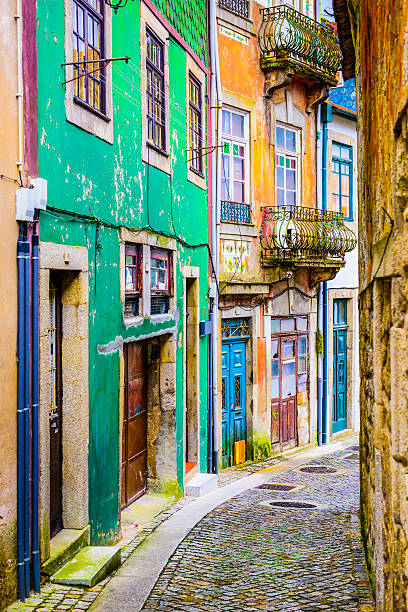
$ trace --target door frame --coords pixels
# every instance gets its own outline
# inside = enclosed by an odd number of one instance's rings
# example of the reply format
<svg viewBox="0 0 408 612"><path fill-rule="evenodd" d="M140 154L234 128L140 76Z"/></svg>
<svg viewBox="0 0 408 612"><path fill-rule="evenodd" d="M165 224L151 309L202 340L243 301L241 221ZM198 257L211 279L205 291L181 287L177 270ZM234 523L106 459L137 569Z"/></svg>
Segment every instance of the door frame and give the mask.
<svg viewBox="0 0 408 612"><path fill-rule="evenodd" d="M348 320L348 307L349 299L341 297L343 298L334 298L332 303L333 311L333 322L331 338L332 344L332 361L333 365L332 384L332 410L331 414L332 428L332 434L337 434L347 429L348 427L348 386L347 382L348 378L349 361L348 348L347 344L348 342L349 329ZM335 392L335 385L336 377L335 357L337 354L337 343L335 340L338 331L346 332L345 343L345 417L339 421L334 421L334 408L337 395ZM335 322L334 312L336 303L344 303L344 313L345 315L343 320L340 324ZM335 423L342 423L338 426L335 426Z"/></svg>
<svg viewBox="0 0 408 612"><path fill-rule="evenodd" d="M245 412L245 437L244 435L245 445L247 442L247 388L247 349L249 337L247 336L242 337L224 338L221 342L221 357L223 351L223 347L228 345L229 347L238 344L244 344L244 361L243 359L244 375L243 377L244 385L242 394L244 399L242 400ZM221 461L223 457L222 436L222 392L221 395ZM229 461L231 461L231 465L233 465L233 448L230 443L229 455L230 453ZM221 384L224 379L222 372L222 357L221 359ZM231 435L231 425L229 422L229 432ZM231 368L229 366L229 372L231 372Z"/></svg>

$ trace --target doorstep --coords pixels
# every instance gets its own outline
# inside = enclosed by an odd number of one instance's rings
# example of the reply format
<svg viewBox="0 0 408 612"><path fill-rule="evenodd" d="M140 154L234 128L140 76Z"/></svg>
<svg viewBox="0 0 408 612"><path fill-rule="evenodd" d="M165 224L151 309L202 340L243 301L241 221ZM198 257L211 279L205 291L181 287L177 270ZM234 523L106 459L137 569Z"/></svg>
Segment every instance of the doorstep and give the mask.
<svg viewBox="0 0 408 612"><path fill-rule="evenodd" d="M90 526L88 525L83 529L63 529L50 540L50 557L41 565L41 574L45 576L51 576L79 552L83 548L89 544L90 532Z"/></svg>
<svg viewBox="0 0 408 612"><path fill-rule="evenodd" d="M76 585L91 588L110 574L121 565L121 546L85 546L74 558L69 561L51 577L51 582L64 585Z"/></svg>
<svg viewBox="0 0 408 612"><path fill-rule="evenodd" d="M157 516L171 507L176 502L176 498L172 496L167 496L163 494L146 493L127 507L122 510L121 515L121 536L118 543L122 546L132 541L137 534Z"/></svg>
<svg viewBox="0 0 408 612"><path fill-rule="evenodd" d="M185 485L185 495L195 497L200 497L215 490L218 484L218 476L215 474L199 473Z"/></svg>

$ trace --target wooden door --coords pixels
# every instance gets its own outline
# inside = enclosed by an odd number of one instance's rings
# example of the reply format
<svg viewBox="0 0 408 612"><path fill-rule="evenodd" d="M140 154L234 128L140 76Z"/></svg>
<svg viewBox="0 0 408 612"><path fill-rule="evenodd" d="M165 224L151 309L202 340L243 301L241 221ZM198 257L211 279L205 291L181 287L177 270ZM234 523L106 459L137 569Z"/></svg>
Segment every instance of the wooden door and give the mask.
<svg viewBox="0 0 408 612"><path fill-rule="evenodd" d="M333 329L333 421L332 428L334 433L341 431L347 428L347 391L346 384L347 362L347 329Z"/></svg>
<svg viewBox="0 0 408 612"><path fill-rule="evenodd" d="M297 396L298 358L298 340L297 336L280 337L272 338L271 342L272 350L272 369L271 373L272 377L271 396L271 443L274 444L288 445L296 443L297 431Z"/></svg>
<svg viewBox="0 0 408 612"><path fill-rule="evenodd" d="M122 428L122 458L121 481L121 499L122 509L146 492L147 480L147 381L146 358L146 348L143 342L132 342L124 345L125 370L125 399L124 416Z"/></svg>
<svg viewBox="0 0 408 612"><path fill-rule="evenodd" d="M62 367L62 306L60 277L52 275L50 281L49 299L50 311L48 336L49 348L50 396L49 419L50 454L50 538L54 537L63 527L62 512L62 412L63 408Z"/></svg>
<svg viewBox="0 0 408 612"><path fill-rule="evenodd" d="M233 453L234 443L246 439L246 342L241 342L232 341L230 342L222 342L222 459L223 467L231 466L233 463Z"/></svg>

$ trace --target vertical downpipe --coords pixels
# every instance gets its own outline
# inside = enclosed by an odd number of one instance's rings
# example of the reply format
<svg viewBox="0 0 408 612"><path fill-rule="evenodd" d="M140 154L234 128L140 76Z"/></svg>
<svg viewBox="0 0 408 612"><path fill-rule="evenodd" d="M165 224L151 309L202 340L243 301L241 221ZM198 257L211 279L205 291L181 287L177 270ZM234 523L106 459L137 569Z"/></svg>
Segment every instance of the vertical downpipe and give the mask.
<svg viewBox="0 0 408 612"><path fill-rule="evenodd" d="M30 473L30 404L30 372L29 368L30 360L30 257L30 244L28 240L25 243L24 266L24 281L25 285L24 298L24 361L25 365L24 374L24 524L25 528L24 535L24 562L25 584L25 596L29 598L30 592L30 483L29 479Z"/></svg>
<svg viewBox="0 0 408 612"><path fill-rule="evenodd" d="M209 398L210 398L208 410L208 473L213 473L213 429L212 400L213 378L213 372L212 368L213 360L213 335L212 331L209 335ZM210 317L211 323L211 327L213 324L213 312L211 312Z"/></svg>
<svg viewBox="0 0 408 612"><path fill-rule="evenodd" d="M320 447L322 443L322 420L323 398L323 357L320 351L317 354L317 442ZM321 104L317 109L317 138L316 155L317 177L317 203L318 209L322 210L322 161L321 110ZM321 334L323 330L323 286L320 282L317 295L317 329Z"/></svg>
<svg viewBox="0 0 408 612"><path fill-rule="evenodd" d="M327 281L323 281L323 288L322 296L323 306L323 341L324 345L323 360L323 390L322 413L322 443L325 444L328 442L328 404L327 389L328 367L328 356L327 352L328 342L328 323L327 300ZM328 136L327 131L327 125L332 119L332 108L329 104L324 103L321 110L322 116L323 137L322 148L322 209L325 213L327 209L327 140Z"/></svg>
<svg viewBox="0 0 408 612"><path fill-rule="evenodd" d="M25 272L24 268L25 254L25 243L23 239L23 223L20 223L20 233L17 245L18 294L18 328L17 351L17 381L18 385L17 394L17 561L18 595L19 599L23 601L26 595L25 584L24 559L24 541L25 527L24 523L25 519L24 508L24 470L25 466L24 455L24 387L25 365L24 337L25 331L24 319L25 289Z"/></svg>
<svg viewBox="0 0 408 612"><path fill-rule="evenodd" d="M40 569L39 546L39 433L39 234L34 234L32 238L32 558L34 590L40 593Z"/></svg>

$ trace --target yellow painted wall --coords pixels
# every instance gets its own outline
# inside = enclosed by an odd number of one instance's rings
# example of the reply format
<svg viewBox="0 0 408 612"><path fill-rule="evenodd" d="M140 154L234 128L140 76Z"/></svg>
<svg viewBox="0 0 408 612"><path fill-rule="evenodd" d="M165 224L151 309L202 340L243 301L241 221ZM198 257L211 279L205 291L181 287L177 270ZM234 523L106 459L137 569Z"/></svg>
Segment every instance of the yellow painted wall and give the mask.
<svg viewBox="0 0 408 612"><path fill-rule="evenodd" d="M0 235L1 252L0 267L0 466L0 608L15 597L16 579L15 573L16 537L16 363L17 287L16 258L16 247L18 235L18 226L15 220L15 194L17 185L0 178L0 200L1 212ZM17 43L15 15L16 9L16 0L3 0L0 15L0 106L2 113L0 124L0 173L18 179L18 172L16 164L18 156L17 105Z"/></svg>

